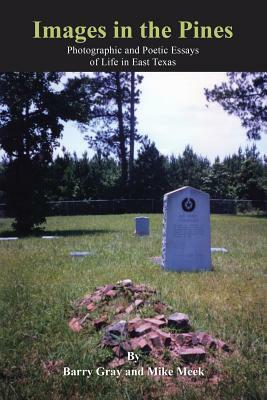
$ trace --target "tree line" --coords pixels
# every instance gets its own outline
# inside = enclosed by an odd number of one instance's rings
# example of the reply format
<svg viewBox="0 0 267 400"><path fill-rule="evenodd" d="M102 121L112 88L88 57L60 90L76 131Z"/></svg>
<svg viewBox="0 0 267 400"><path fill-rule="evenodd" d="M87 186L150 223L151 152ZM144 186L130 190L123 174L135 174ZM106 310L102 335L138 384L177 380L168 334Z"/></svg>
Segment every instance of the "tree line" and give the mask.
<svg viewBox="0 0 267 400"><path fill-rule="evenodd" d="M199 156L188 144L181 155L165 156L161 154L154 143L145 138L134 162L134 172L131 191L121 190L120 181L120 163L111 157L103 158L97 154L90 159L86 153L79 159L75 153L71 154L64 150L63 156L57 156L53 163L49 165L48 174L50 180L47 186L50 190L48 196L50 200L131 198L144 198L159 199L167 192L174 190L180 187L189 185L209 193L212 199L231 199L263 201L267 199L267 159L262 158L255 145L248 147L243 151L240 147L237 153L225 157L221 162L218 156L212 164L206 157Z"/></svg>
<svg viewBox="0 0 267 400"><path fill-rule="evenodd" d="M120 182L121 178L121 170L119 162L114 157L97 154L89 158L87 151L79 158L76 153L70 153L64 147L62 153L49 163L42 171L43 176L42 183L46 201L54 201L125 198L146 199L160 199L167 192L174 190L179 187L188 185L207 192L215 199L230 199L263 201L267 200L267 159L261 158L255 144L243 150L239 148L238 152L227 156L221 161L218 156L212 164L207 158L199 155L188 145L180 155L163 156L158 150L155 143L145 138L134 161L134 172L131 191L122 190ZM0 172L2 189L8 186L8 161L2 161ZM2 201L5 202L5 193L2 191Z"/></svg>

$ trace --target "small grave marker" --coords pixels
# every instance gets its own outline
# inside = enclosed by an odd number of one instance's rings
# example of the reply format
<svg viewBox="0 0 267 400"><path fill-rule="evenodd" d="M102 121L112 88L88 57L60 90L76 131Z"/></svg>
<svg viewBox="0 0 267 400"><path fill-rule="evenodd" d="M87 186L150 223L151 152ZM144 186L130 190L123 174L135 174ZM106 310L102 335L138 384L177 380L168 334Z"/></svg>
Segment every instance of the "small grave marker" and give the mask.
<svg viewBox="0 0 267 400"><path fill-rule="evenodd" d="M148 217L136 217L135 220L135 234L139 236L145 236L149 235L149 222L150 222Z"/></svg>

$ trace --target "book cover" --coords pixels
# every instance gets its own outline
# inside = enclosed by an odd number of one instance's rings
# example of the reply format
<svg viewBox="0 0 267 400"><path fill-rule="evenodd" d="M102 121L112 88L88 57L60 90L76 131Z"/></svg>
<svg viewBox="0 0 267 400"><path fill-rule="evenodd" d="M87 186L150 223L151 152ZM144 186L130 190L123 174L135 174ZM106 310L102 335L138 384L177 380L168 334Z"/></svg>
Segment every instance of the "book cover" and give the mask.
<svg viewBox="0 0 267 400"><path fill-rule="evenodd" d="M266 22L262 2L256 1L249 6L230 2L123 2L118 0L113 2L75 3L44 2L31 4L10 2L3 5L0 17L0 203L1 341L0 390L2 399L71 399L148 399L203 399L249 400L265 398L264 324L267 212L267 170L266 157L267 85L265 33Z"/></svg>

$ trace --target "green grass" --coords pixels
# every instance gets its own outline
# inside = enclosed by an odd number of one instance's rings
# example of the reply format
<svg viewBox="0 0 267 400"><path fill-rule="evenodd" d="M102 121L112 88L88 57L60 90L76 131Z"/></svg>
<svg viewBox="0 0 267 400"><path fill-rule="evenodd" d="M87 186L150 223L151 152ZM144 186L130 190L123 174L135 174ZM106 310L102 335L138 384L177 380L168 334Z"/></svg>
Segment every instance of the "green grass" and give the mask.
<svg viewBox="0 0 267 400"><path fill-rule="evenodd" d="M212 247L227 247L230 253L213 255L214 271L205 273L176 273L166 272L150 262L150 257L160 255L162 219L161 215L151 215L151 235L145 239L133 236L133 215L113 216L84 216L47 218L46 234L57 234L61 236L58 240L46 240L36 237L26 238L10 242L0 242L1 320L1 388L0 397L4 399L135 399L164 398L159 384L150 379L139 377L121 380L98 377L88 379L77 377L66 378L61 374L45 377L42 370L42 361L63 359L65 365L74 369L93 368L107 361L110 353L98 347L99 333L93 334L85 330L78 334L71 332L66 324L73 311L71 303L98 286L128 278L137 283L145 283L155 288L160 298L178 311L188 314L195 329L204 330L230 343L234 350L231 356L221 361L220 365L223 381L214 387L206 385L200 388L185 386L177 382L178 393L174 399L264 399L264 306L266 296L264 274L267 264L267 218L232 216L212 216ZM70 258L69 251L93 251L91 256L78 259ZM11 220L0 220L0 236L10 231Z"/></svg>

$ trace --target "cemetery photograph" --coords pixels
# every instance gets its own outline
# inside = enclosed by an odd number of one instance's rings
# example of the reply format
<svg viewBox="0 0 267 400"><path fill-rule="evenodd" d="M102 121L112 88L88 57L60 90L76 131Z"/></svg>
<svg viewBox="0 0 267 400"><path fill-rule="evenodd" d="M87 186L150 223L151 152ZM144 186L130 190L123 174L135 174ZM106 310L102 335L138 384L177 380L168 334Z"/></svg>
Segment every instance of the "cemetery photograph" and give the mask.
<svg viewBox="0 0 267 400"><path fill-rule="evenodd" d="M260 400L266 398L266 363L264 355L266 335L267 198L267 72L261 72L88 72L80 73L46 72L7 72L0 74L0 301L1 310L0 397L4 400L22 399L83 400L150 400L159 399L196 400Z"/></svg>

